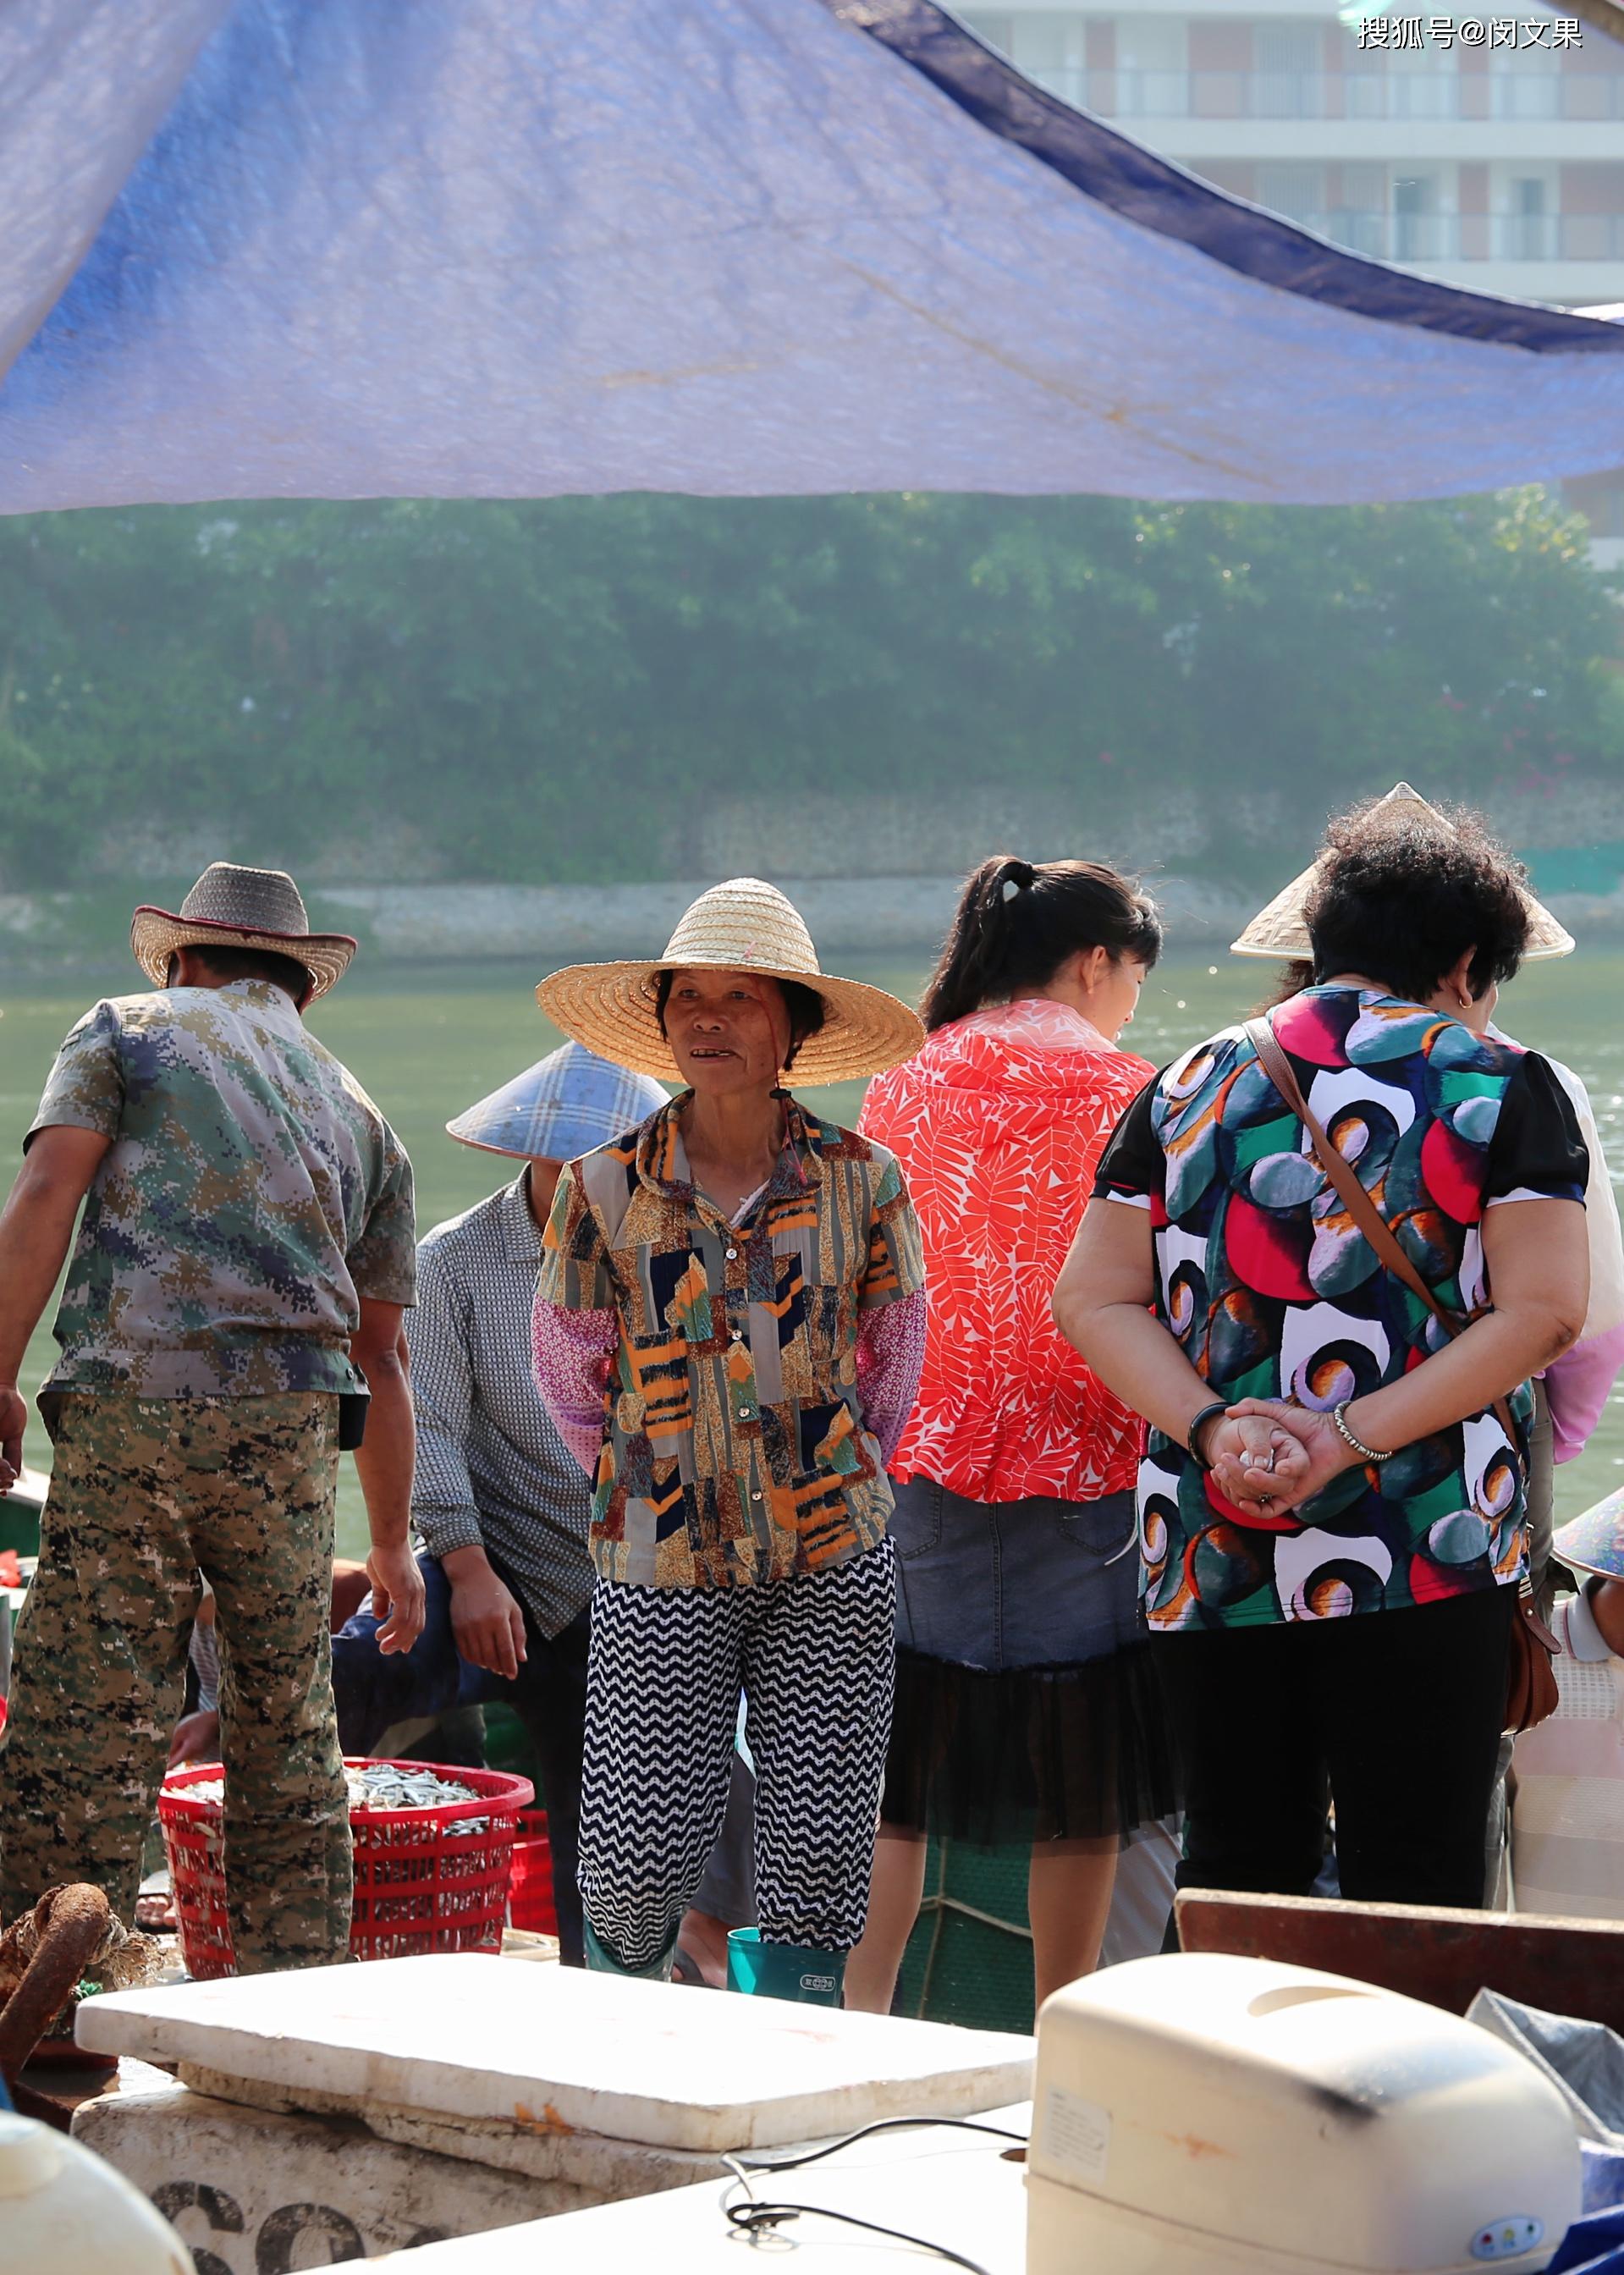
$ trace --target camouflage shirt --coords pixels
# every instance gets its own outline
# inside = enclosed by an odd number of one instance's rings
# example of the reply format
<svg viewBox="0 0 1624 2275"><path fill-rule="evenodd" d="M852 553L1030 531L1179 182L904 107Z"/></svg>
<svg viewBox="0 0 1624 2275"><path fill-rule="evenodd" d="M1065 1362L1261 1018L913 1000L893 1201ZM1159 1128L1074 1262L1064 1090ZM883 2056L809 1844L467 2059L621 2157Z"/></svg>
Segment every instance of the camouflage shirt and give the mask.
<svg viewBox="0 0 1624 2275"><path fill-rule="evenodd" d="M62 1351L45 1388L180 1397L355 1391L364 1387L347 1354L363 1297L404 1305L414 1299L415 1260L412 1168L398 1140L342 1063L306 1031L291 999L271 984L246 979L219 989L178 988L101 1001L79 1022L62 1046L27 1139L51 1125L92 1129L112 1140L87 1198L54 1331Z"/></svg>

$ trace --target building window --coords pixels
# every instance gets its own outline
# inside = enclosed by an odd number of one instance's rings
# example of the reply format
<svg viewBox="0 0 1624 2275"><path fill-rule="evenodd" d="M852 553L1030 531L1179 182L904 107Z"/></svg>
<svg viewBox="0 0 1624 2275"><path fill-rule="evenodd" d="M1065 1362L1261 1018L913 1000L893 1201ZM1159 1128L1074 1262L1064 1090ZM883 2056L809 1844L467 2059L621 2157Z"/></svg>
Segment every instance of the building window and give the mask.
<svg viewBox="0 0 1624 2275"><path fill-rule="evenodd" d="M1521 48L1492 55L1490 76L1492 116L1499 120L1549 120L1563 115L1561 72L1566 51Z"/></svg>
<svg viewBox="0 0 1624 2275"><path fill-rule="evenodd" d="M1552 219L1547 208L1547 182L1540 176L1514 178L1510 185L1510 211L1502 220L1500 257L1513 261L1540 261L1552 257Z"/></svg>
<svg viewBox="0 0 1624 2275"><path fill-rule="evenodd" d="M1396 119L1432 120L1453 118L1459 115L1460 74L1454 55L1424 50L1401 52L1389 58L1386 88L1386 109L1375 114Z"/></svg>
<svg viewBox="0 0 1624 2275"><path fill-rule="evenodd" d="M1295 223L1319 231L1324 229L1322 169L1311 164L1283 163L1261 163L1257 169L1258 202Z"/></svg>
<svg viewBox="0 0 1624 2275"><path fill-rule="evenodd" d="M1316 22L1259 21L1254 26L1254 67L1248 87L1247 115L1259 118L1318 117L1326 112L1322 26Z"/></svg>
<svg viewBox="0 0 1624 2275"><path fill-rule="evenodd" d="M1146 117L1187 116L1190 108L1188 42L1185 23L1178 19L1123 16L1117 19L1118 110L1122 115Z"/></svg>
<svg viewBox="0 0 1624 2275"><path fill-rule="evenodd" d="M1425 261L1440 258L1442 246L1437 178L1432 175L1409 173L1395 176L1393 182L1393 232L1392 258L1400 263Z"/></svg>
<svg viewBox="0 0 1624 2275"><path fill-rule="evenodd" d="M1384 258L1387 251L1387 223L1388 190L1386 167L1371 163L1345 163L1341 169L1341 206L1328 217L1326 233L1348 249L1370 258Z"/></svg>

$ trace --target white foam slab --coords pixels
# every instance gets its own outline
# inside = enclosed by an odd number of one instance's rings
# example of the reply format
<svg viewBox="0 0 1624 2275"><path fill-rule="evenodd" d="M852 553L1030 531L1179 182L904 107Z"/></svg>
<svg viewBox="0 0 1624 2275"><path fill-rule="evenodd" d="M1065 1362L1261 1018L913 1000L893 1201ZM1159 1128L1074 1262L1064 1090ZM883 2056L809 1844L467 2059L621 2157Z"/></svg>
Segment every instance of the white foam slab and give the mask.
<svg viewBox="0 0 1624 2275"><path fill-rule="evenodd" d="M549 1968L510 1966L486 1955L465 1953L108 1994L79 2008L78 2042L96 2051L190 2064L287 2089L349 2095L469 2120L516 2121L551 2135L579 2131L668 2147L717 2150L827 2137L888 2115L973 2113L1023 2099L1031 2092L1031 2039Z"/></svg>
<svg viewBox="0 0 1624 2275"><path fill-rule="evenodd" d="M754 2251L724 2218L721 2188L713 2181L702 2186L557 2216L382 2256L378 2264L406 2275L621 2275L621 2271L658 2269L661 2275L744 2275L753 2267L793 2269L797 2275L946 2275L946 2262L848 2226L802 2217ZM1026 2211L1023 2166L1006 2160L1007 2143L951 2130L873 2137L821 2162L774 2179L757 2173L752 2183L757 2199L820 2206L948 2247L992 2275L1022 2275L1026 2264ZM990 2112L989 2120L1026 2134L1030 2107Z"/></svg>

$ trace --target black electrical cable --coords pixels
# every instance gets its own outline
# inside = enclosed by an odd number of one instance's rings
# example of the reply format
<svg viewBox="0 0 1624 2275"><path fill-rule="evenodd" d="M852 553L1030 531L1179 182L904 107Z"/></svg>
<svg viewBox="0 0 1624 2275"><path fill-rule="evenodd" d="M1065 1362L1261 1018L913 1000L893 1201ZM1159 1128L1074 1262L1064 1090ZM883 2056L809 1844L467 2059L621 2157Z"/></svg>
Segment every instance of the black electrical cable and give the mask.
<svg viewBox="0 0 1624 2275"><path fill-rule="evenodd" d="M945 2245L846 2213L811 2205L750 2203L723 2206L728 2219L735 2228L752 2235L773 2231L788 2220L805 2216L843 2224L940 2257L973 2275L991 2275L982 2264Z"/></svg>
<svg viewBox="0 0 1624 2275"><path fill-rule="evenodd" d="M772 2232L791 2219L807 2216L842 2224L933 2255L974 2275L990 2275L982 2265L949 2247L917 2235L866 2220L851 2214L810 2204L761 2202L751 2195L745 2203L729 2203L724 2191L722 2209L730 2226L752 2236ZM749 2194L751 2176L797 2170L835 2154L867 2137L891 2131L934 2127L971 2131L1027 2146L1027 2135L972 2120L925 2117L877 2120L822 2147L789 2158L749 2162L729 2157L723 2160Z"/></svg>

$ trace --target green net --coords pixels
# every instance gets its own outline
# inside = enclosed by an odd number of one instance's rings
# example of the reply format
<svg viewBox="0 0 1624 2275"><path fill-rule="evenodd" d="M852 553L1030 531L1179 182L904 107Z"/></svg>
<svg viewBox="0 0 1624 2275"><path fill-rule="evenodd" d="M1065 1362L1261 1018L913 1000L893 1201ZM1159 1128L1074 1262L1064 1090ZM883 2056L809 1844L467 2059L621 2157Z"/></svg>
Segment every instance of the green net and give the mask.
<svg viewBox="0 0 1624 2275"><path fill-rule="evenodd" d="M1030 2032L1034 2017L1031 1943L1025 1893L1031 1849L1025 1846L990 1850L933 1839L928 1848L924 1901L905 1956L895 2011L907 2015L985 2029Z"/></svg>

